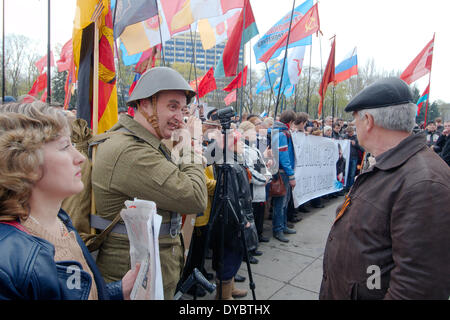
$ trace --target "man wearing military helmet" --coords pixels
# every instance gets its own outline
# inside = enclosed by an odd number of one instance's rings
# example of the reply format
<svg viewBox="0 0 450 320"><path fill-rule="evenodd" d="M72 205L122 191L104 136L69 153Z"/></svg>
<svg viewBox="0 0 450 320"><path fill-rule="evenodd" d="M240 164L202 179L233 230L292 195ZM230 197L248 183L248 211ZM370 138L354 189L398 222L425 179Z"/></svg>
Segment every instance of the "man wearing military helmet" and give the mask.
<svg viewBox="0 0 450 320"><path fill-rule="evenodd" d="M344 204L337 209L337 215L328 237L323 260L323 275L319 299L448 299L450 295L450 211L447 198L450 193L450 170L438 155L427 147L424 133L413 134L417 110L409 86L398 78L385 78L377 81L360 92L345 108L345 112L352 112L360 145L375 157L375 163L359 175L347 195Z"/></svg>
<svg viewBox="0 0 450 320"><path fill-rule="evenodd" d="M187 129L192 134L196 134L193 126L201 124L199 119L189 118L187 125L183 121L182 109L188 105L195 93L181 75L175 70L165 67L157 67L149 70L142 75L127 103L135 109L135 116L121 115L118 122L110 131L117 131L121 133L112 136L98 146L92 174L92 183L98 216L109 222L124 208L124 201L136 198L155 202L158 214L163 218L159 237L160 257L165 299L172 299L184 265L184 250L180 234L181 222L180 213L187 214L203 212L207 203L207 189L201 161L193 161L201 158L201 148L189 148L192 161L184 161L180 164L172 162L171 152L160 140L171 138L172 134L181 129ZM108 236L99 250L97 261L100 270L107 281L118 279L130 268L129 241L123 224L119 223ZM192 138L201 141L201 129L198 137ZM192 141L182 141L190 146Z"/></svg>

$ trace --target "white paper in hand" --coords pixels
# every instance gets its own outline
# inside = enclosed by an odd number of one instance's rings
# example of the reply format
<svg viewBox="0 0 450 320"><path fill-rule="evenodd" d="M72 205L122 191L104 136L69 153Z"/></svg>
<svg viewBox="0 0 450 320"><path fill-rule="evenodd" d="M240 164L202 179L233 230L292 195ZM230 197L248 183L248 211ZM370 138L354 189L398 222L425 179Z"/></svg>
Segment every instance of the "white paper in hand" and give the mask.
<svg viewBox="0 0 450 320"><path fill-rule="evenodd" d="M162 218L156 212L156 203L149 201L135 199L134 201L125 201L126 209L123 209L120 214L126 225L130 246L130 252L131 264L134 268L137 262L141 264L140 270L131 293L131 300L147 300L164 299L159 254L159 247L158 236Z"/></svg>

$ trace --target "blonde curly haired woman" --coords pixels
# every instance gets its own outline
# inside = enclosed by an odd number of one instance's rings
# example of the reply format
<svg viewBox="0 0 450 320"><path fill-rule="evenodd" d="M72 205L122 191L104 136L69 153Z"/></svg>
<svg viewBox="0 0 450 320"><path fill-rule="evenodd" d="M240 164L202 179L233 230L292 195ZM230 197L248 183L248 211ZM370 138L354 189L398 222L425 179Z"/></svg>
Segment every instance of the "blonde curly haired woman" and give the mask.
<svg viewBox="0 0 450 320"><path fill-rule="evenodd" d="M92 257L72 224L68 214L61 209L61 203L67 197L83 190L81 179L81 164L86 160L72 145L70 137L70 127L64 112L40 102L34 102L29 104L14 103L0 106L0 251L2 255L0 262L0 299L72 299L128 299L139 268L129 271L121 281L106 285L98 270Z"/></svg>

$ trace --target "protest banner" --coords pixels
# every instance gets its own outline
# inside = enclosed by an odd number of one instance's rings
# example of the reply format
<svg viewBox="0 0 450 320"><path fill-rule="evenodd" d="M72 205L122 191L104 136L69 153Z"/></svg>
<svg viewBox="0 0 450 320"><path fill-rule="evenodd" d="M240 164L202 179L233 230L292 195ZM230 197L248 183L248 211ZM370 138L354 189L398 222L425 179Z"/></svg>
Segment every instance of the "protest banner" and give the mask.
<svg viewBox="0 0 450 320"><path fill-rule="evenodd" d="M296 207L312 199L328 194L342 190L345 185L347 177L350 153L350 140L338 140L310 135L306 135L300 132L292 133L295 155L295 172L296 186L293 191L294 206Z"/></svg>

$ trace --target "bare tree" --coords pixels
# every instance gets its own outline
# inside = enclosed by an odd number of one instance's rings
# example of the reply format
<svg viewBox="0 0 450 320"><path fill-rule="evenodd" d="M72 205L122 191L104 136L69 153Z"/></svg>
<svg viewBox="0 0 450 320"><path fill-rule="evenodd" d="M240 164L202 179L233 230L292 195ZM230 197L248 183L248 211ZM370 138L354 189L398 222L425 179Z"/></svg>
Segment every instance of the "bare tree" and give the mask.
<svg viewBox="0 0 450 320"><path fill-rule="evenodd" d="M31 87L32 83L38 74L38 70L34 64L39 57L35 50L35 47L33 41L22 35L11 34L5 37L5 55L6 93L15 97L27 93Z"/></svg>
<svg viewBox="0 0 450 320"><path fill-rule="evenodd" d="M14 34L6 37L5 53L8 58L8 64L5 63L6 73L5 71L7 77L10 82L9 85L10 89L9 91L12 96L17 97L19 93L19 86L21 77L24 73L23 63L25 59L28 39L22 35L16 35Z"/></svg>

